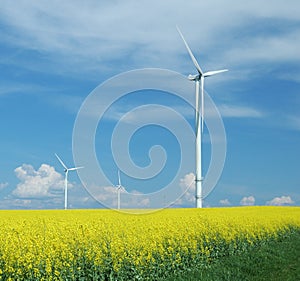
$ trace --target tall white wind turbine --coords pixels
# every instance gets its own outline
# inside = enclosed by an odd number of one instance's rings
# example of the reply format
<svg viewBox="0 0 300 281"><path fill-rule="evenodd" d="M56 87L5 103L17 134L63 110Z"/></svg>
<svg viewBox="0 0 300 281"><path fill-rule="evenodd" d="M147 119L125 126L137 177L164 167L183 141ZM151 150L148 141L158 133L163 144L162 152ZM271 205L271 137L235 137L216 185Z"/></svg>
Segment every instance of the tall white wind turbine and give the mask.
<svg viewBox="0 0 300 281"><path fill-rule="evenodd" d="M65 178L65 183L64 196L65 194L64 199L64 208L66 211L67 207L67 202L68 192L67 188L68 182L68 172L71 171L77 170L82 168L84 167L80 167L68 168L67 167L58 155L55 153L56 158L57 158L63 167L64 168Z"/></svg>
<svg viewBox="0 0 300 281"><path fill-rule="evenodd" d="M195 114L195 124L196 140L195 144L196 156L196 164L195 179L196 189L195 193L196 205L197 208L202 208L202 184L203 180L202 173L202 136L204 125L204 81L205 77L208 77L220 73L227 71L227 69L213 71L203 72L198 63L187 43L185 40L183 35L178 27L176 27L181 37L192 60L192 61L198 72L198 74L194 75L188 75L188 80L195 81L196 87L196 91ZM199 97L200 84L201 86L200 96ZM200 99L200 104L198 103Z"/></svg>
<svg viewBox="0 0 300 281"><path fill-rule="evenodd" d="M117 209L120 209L120 195L121 191L125 191L125 189L122 185L121 183L120 170L118 170L118 184L116 185L117 191L118 200L117 203Z"/></svg>

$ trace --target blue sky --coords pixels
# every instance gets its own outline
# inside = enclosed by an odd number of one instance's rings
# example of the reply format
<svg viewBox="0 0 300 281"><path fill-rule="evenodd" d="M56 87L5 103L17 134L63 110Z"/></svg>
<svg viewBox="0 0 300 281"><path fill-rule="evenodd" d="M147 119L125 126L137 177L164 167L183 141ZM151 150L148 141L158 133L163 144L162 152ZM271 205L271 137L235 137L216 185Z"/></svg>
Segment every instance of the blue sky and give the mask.
<svg viewBox="0 0 300 281"><path fill-rule="evenodd" d="M204 71L228 67L229 72L206 80L205 89L220 112L223 120L227 142L226 158L224 168L216 186L204 199L204 206L267 205L300 205L300 110L300 22L299 18L300 4L296 1L273 1L272 5L255 0L248 3L215 1L156 1L53 1L49 3L32 1L2 1L0 12L0 175L0 209L38 209L63 207L63 170L53 153L58 153L68 166L73 166L72 134L77 115L84 101L95 88L109 79L124 72L144 68L155 68L168 69L185 75L194 74L195 70L175 26L179 26ZM77 173L69 173L69 208L100 208L104 205L116 207L117 166L110 150L113 129L124 114L131 113L122 122L130 127L135 122L124 122L143 119L134 108L149 104L161 104L181 113L193 127L193 108L181 100L167 93L146 90L129 94L116 101L107 111L97 128L95 150L107 181L96 183L102 186L106 193L95 196L90 185L87 193ZM170 132L154 124L166 118L165 112L148 108L144 111L148 121L153 117L153 124L137 131L131 141L129 151L135 164L142 167L149 165L148 151L154 144L163 146L167 155L166 166L161 173L149 180L141 179L136 172L134 177L121 168L122 183L129 192L145 195L136 206L141 207L151 206L147 194L158 190L171 182L172 188L186 188L192 180L194 171L193 159L180 166L180 154L178 142ZM209 168L211 150L207 127L204 131L204 172ZM179 207L194 207L192 188L175 203ZM172 181L173 175L177 172L177 178Z"/></svg>

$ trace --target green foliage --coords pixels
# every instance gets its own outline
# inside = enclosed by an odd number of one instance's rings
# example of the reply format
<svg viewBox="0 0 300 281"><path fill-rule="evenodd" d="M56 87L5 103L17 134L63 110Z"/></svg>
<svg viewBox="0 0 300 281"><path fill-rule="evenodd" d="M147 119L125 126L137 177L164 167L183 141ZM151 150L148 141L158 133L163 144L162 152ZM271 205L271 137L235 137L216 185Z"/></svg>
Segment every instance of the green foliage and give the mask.
<svg viewBox="0 0 300 281"><path fill-rule="evenodd" d="M171 274L165 281L228 281L238 281L242 280L247 281L283 281L293 281L300 280L300 229L295 228L291 228L290 231L281 232L277 238L270 238L269 240L261 241L249 247L242 247L243 250L239 250L226 256L211 261L211 263L205 266L199 266L195 267L191 270L178 275Z"/></svg>

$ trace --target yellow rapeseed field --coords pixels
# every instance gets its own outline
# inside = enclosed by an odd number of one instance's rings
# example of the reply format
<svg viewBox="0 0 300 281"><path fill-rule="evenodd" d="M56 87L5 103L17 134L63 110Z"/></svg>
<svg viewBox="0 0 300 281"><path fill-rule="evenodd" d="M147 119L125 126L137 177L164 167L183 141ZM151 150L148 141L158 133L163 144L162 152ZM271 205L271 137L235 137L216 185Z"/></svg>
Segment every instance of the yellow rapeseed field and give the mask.
<svg viewBox="0 0 300 281"><path fill-rule="evenodd" d="M183 270L194 263L204 263L220 256L242 251L255 244L272 239L279 239L293 229L300 228L300 207L241 207L239 208L179 209L169 209L142 215L137 215L122 213L111 210L69 210L25 211L0 211L0 280L115 280L140 280L152 280L151 276L160 276L170 271Z"/></svg>

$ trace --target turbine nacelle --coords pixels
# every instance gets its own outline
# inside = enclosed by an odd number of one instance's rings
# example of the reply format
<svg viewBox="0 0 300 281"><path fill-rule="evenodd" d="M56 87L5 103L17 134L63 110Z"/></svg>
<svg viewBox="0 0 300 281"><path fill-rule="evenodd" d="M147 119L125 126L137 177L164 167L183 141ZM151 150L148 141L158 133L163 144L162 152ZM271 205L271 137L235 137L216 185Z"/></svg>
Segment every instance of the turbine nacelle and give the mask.
<svg viewBox="0 0 300 281"><path fill-rule="evenodd" d="M190 74L189 76L188 74L188 79L191 81L199 81L201 77L200 74L194 75Z"/></svg>
<svg viewBox="0 0 300 281"><path fill-rule="evenodd" d="M122 186L117 185L116 187L118 191L122 191L126 192L125 188Z"/></svg>
<svg viewBox="0 0 300 281"><path fill-rule="evenodd" d="M224 70L209 71L202 74L200 73L196 75L189 74L188 77L189 80L192 81L199 81L203 75L203 77L208 77L221 73L228 71L228 69L222 69Z"/></svg>
<svg viewBox="0 0 300 281"><path fill-rule="evenodd" d="M126 192L125 188L123 187L121 183L120 170L118 170L118 184L115 186L117 191L117 197L118 195L117 202L117 209L120 209L121 207L121 201L120 196L121 192Z"/></svg>
<svg viewBox="0 0 300 281"><path fill-rule="evenodd" d="M59 162L60 162L64 169L65 177L65 186L64 190L65 194L65 198L64 207L66 211L67 207L67 194L68 182L67 180L68 176L68 172L71 171L77 170L80 169L84 168L82 167L78 167L68 168L59 156L55 153L55 155Z"/></svg>
<svg viewBox="0 0 300 281"><path fill-rule="evenodd" d="M120 170L118 170L118 184L114 186L116 187L117 191L122 191L126 192L125 188L123 187L121 183Z"/></svg>
<svg viewBox="0 0 300 281"><path fill-rule="evenodd" d="M195 190L196 208L202 208L202 183L203 179L202 174L202 137L204 125L204 82L205 78L213 75L227 71L227 69L213 71L203 72L199 64L194 56L183 35L178 27L176 27L183 41L191 59L198 73L197 75L189 75L188 78L191 81L195 81L196 86L195 113L195 127L196 139L195 143L196 161L196 183Z"/></svg>

